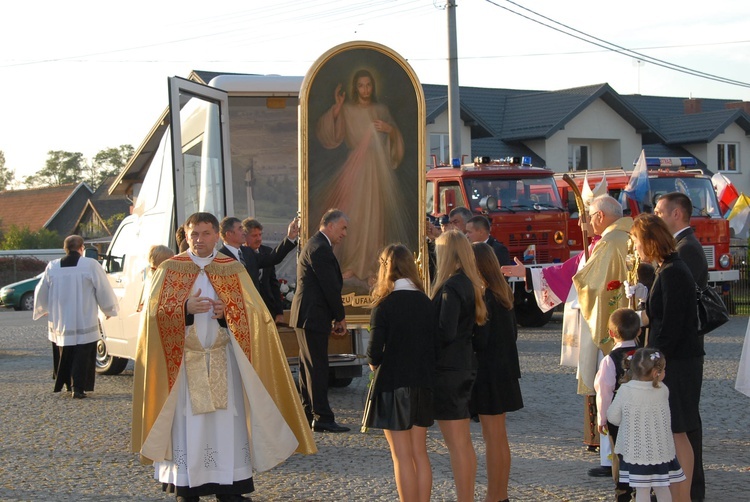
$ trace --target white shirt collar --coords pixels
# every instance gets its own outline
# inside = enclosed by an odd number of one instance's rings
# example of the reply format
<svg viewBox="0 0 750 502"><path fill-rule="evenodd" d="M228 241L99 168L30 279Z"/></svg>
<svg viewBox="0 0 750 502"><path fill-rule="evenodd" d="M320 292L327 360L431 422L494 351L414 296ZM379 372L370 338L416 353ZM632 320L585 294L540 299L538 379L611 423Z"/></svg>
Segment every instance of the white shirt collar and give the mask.
<svg viewBox="0 0 750 502"><path fill-rule="evenodd" d="M616 343L613 347L613 349L623 347L636 347L637 345L636 341L634 340L627 340L620 342Z"/></svg>
<svg viewBox="0 0 750 502"><path fill-rule="evenodd" d="M212 252L212 254L207 257L200 257L192 253L192 251L188 250L188 254L194 263L202 269L207 265L212 262L216 255L216 251L215 248Z"/></svg>
<svg viewBox="0 0 750 502"><path fill-rule="evenodd" d="M397 279L394 283L394 287L393 291L405 290L410 291L417 291L419 290L410 279L404 278L400 278L402 279Z"/></svg>
<svg viewBox="0 0 750 502"><path fill-rule="evenodd" d="M332 243L330 239L325 233L321 231L320 233L325 237L329 244L330 245L332 246Z"/></svg>
<svg viewBox="0 0 750 502"><path fill-rule="evenodd" d="M239 257L240 249L233 246L225 242L224 245L224 246L235 254L235 257Z"/></svg>
<svg viewBox="0 0 750 502"><path fill-rule="evenodd" d="M683 228L674 233L673 236L675 238L681 233L686 230L690 228L690 226L687 226Z"/></svg>

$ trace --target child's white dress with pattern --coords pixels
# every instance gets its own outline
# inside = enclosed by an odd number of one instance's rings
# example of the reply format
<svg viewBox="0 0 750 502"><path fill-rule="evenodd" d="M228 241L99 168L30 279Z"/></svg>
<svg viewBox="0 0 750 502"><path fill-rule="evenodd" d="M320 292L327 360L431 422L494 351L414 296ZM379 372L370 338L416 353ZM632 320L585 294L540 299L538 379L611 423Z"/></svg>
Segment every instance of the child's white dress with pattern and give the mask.
<svg viewBox="0 0 750 502"><path fill-rule="evenodd" d="M615 453L621 455L619 478L620 483L627 483L632 487L666 486L686 479L676 457L671 425L671 418L668 399L670 392L662 382L656 389L651 381L643 381L631 380L621 386L607 412L608 421L619 426L618 435L615 446Z"/></svg>

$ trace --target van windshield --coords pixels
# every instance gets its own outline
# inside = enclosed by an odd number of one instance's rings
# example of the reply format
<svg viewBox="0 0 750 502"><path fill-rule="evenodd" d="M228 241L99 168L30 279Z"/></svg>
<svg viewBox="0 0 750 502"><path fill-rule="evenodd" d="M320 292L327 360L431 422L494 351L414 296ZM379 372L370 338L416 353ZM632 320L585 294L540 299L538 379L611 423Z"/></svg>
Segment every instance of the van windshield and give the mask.
<svg viewBox="0 0 750 502"><path fill-rule="evenodd" d="M564 211L561 203L554 178L550 176L538 178L502 177L495 178L487 177L466 179L465 184L470 206L473 212L481 211L480 202L484 197L490 196L497 199L498 211L512 212L525 211Z"/></svg>

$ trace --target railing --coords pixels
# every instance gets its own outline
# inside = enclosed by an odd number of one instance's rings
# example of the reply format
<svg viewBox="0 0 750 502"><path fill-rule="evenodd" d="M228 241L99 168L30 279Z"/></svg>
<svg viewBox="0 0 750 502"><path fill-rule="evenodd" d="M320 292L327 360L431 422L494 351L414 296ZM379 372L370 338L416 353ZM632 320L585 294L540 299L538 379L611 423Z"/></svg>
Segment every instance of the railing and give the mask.
<svg viewBox="0 0 750 502"><path fill-rule="evenodd" d="M739 280L731 283L728 290L722 292L730 314L737 315L750 315L750 260L748 257L748 246L731 246L730 249L733 259L733 269L739 271Z"/></svg>

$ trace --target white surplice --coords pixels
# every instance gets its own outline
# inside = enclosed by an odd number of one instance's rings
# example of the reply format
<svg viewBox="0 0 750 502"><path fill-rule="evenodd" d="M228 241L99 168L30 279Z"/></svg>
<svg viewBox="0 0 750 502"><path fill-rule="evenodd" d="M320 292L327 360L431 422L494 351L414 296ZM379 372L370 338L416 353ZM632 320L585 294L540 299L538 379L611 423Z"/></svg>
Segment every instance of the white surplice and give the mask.
<svg viewBox="0 0 750 502"><path fill-rule="evenodd" d="M40 282L36 285L33 318L36 320L48 313L48 339L62 347L91 343L99 340L98 315L99 307L107 316L117 316L118 300L99 261L81 256L76 265L71 267L61 267L60 259L48 263Z"/></svg>

